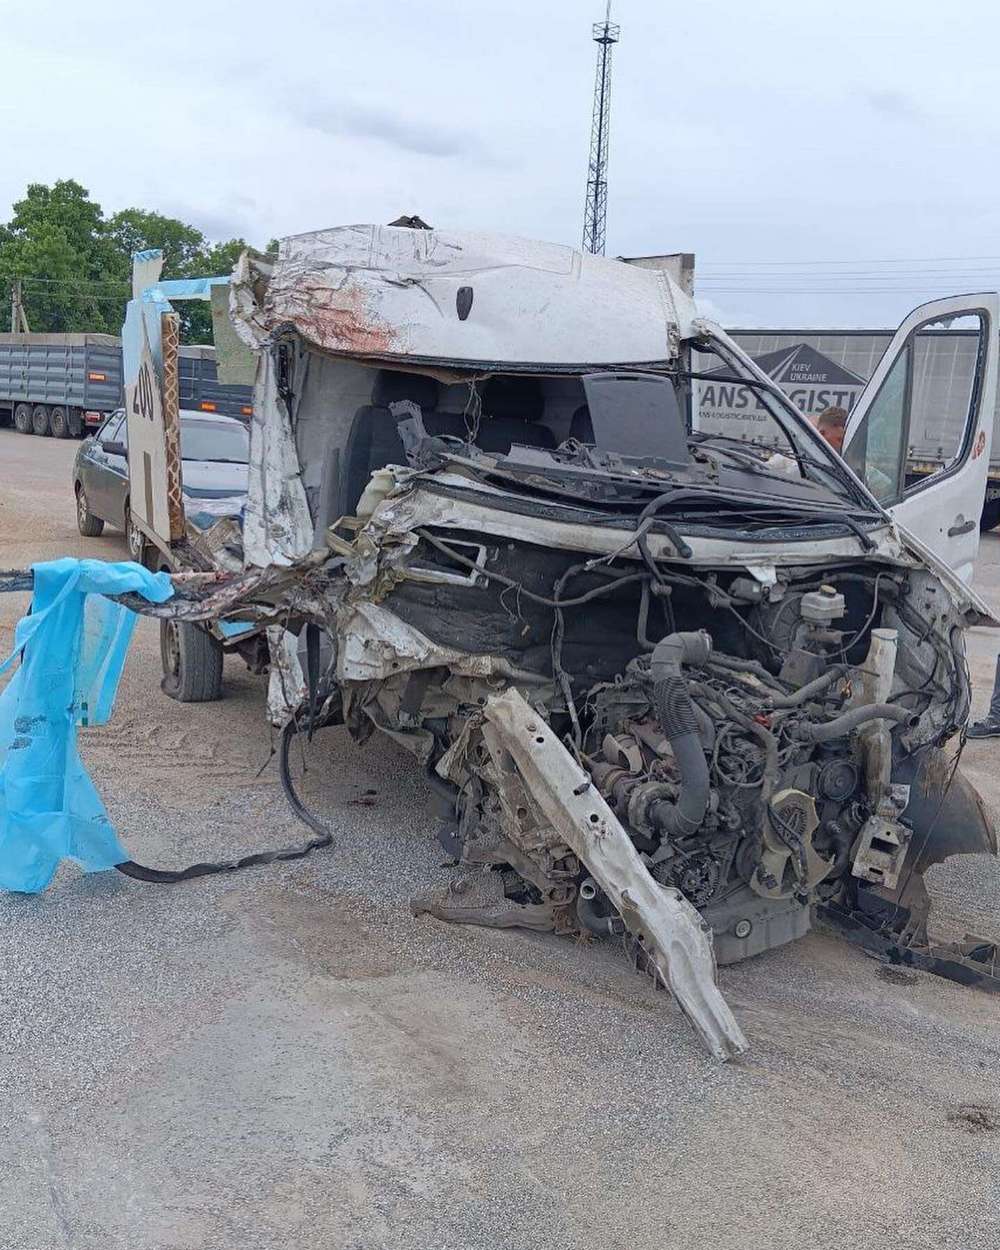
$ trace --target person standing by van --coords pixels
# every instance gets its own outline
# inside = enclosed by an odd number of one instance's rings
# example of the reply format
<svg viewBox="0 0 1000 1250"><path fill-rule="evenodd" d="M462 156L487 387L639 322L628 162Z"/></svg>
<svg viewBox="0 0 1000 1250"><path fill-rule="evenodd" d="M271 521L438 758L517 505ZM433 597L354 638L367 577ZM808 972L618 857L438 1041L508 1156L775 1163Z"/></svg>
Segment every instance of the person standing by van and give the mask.
<svg viewBox="0 0 1000 1250"><path fill-rule="evenodd" d="M827 443L840 455L842 451L848 413L841 407L829 407L819 414L815 422L817 430ZM800 476L801 470L796 459L781 452L775 452L766 462L768 470L792 477Z"/></svg>
<svg viewBox="0 0 1000 1250"><path fill-rule="evenodd" d="M984 739L1000 737L1000 655L998 655L993 688L988 713L982 720L973 723L967 727L966 734L969 739Z"/></svg>
<svg viewBox="0 0 1000 1250"><path fill-rule="evenodd" d="M842 453L848 415L847 411L841 407L829 407L819 414L816 421L817 431L838 454Z"/></svg>

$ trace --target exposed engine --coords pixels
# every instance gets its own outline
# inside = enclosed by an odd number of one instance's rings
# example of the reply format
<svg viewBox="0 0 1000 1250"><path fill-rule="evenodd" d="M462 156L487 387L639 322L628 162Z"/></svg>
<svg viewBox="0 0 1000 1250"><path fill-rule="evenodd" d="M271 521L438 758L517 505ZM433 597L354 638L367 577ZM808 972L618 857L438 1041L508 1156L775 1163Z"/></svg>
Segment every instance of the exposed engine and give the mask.
<svg viewBox="0 0 1000 1250"><path fill-rule="evenodd" d="M556 615L549 654L536 662L557 680L530 673L536 628L530 601L511 611L502 586L494 586L501 610L518 623L523 692L570 748L627 833L654 881L678 890L714 930L717 962L731 962L795 939L808 931L815 903L856 901L861 888L880 901L910 881L917 858L903 874L913 835L908 782L965 715L969 693L963 656L941 587L924 575L847 568L783 578L770 587L744 576L663 576L657 581L606 566L571 570L573 598ZM626 932L621 916L577 855L534 809L529 820L518 820L481 711L491 685L450 678L433 698L421 694L425 712L441 711L442 691L468 699L423 722L435 730L437 773L457 786L447 803L442 840L459 869L448 888L420 900L417 908L449 920L614 935ZM665 622L711 622L715 629L675 629L654 644L646 637L655 598ZM607 626L587 647L583 634L595 624L578 601L596 589ZM386 686L376 695L381 717L398 721L412 678L394 696ZM413 591L398 589L390 604L405 620L422 618ZM466 625L479 643L491 627L490 608L484 604L476 621ZM526 586L535 554L511 544ZM451 544L434 540L434 553L463 557ZM619 627L631 616L634 633L627 649ZM481 567L502 567L495 547Z"/></svg>
<svg viewBox="0 0 1000 1250"><path fill-rule="evenodd" d="M650 658L634 661L620 683L593 691L594 718L586 737L585 761L597 787L624 824L655 880L678 889L712 924L718 961L730 962L802 935L809 928L808 904L834 887L868 814L861 786L861 766L846 734L890 714L898 724L912 718L901 705L869 705L844 714L847 695L844 665L835 665L797 691L759 665L712 651L708 634L674 634L660 643ZM597 897L588 888L578 897L577 914L582 926L594 932L609 931Z"/></svg>
<svg viewBox="0 0 1000 1250"><path fill-rule="evenodd" d="M343 720L357 740L386 733L418 757L439 800L451 884L414 905L447 920L626 936L722 1058L746 1047L715 983L715 964L767 949L804 933L815 910L840 911L854 935L889 959L985 964L993 957L928 949L921 873L948 854L996 850L992 827L945 746L965 725L970 697L961 635L986 609L960 582L972 569L977 498L957 495L984 482L997 354L982 296L948 316L978 319L981 350L970 360L968 425L950 485L924 515L903 471L914 401L914 329L908 324L883 363L901 386L897 419L876 430L865 395L852 415L842 460L783 392L663 271L617 264L541 244L472 234L354 226L286 239L276 257L243 257L229 300L240 337L258 352L242 591L225 616L242 622L250 598L269 627L270 715L284 736ZM720 419L703 382L747 397Z"/></svg>

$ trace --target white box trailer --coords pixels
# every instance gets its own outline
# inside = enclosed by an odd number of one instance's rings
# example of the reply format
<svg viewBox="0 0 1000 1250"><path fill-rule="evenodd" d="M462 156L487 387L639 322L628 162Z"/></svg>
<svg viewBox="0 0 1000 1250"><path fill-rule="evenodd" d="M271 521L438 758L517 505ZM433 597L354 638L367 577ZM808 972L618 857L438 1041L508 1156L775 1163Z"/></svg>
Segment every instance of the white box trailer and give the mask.
<svg viewBox="0 0 1000 1250"><path fill-rule="evenodd" d="M892 330L738 329L729 333L766 373L773 378L806 415L816 417L827 407L839 406L849 413L892 339ZM959 329L925 330L915 337L917 377L922 381L914 396L906 470L909 480L941 471L958 450L970 401L969 385L975 371L978 331ZM755 408L756 400L747 389L708 379L699 384L694 419L703 428L721 432L739 429L740 436L746 436L748 410ZM1000 438L994 438L981 526L988 530L1000 523ZM702 363L709 373L717 369L717 363L706 358ZM762 430L769 424L761 413Z"/></svg>

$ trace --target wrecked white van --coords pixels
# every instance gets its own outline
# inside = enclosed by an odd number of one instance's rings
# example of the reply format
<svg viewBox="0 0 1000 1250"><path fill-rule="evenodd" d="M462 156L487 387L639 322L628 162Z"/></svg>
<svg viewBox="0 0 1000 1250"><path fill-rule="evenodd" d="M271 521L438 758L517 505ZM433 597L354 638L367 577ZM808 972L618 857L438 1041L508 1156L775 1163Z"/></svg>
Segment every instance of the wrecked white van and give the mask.
<svg viewBox="0 0 1000 1250"><path fill-rule="evenodd" d="M980 294L926 305L905 322L850 418L845 465L774 385L666 274L523 239L363 225L285 239L277 257L244 256L231 285L230 315L258 359L242 577L155 611L194 618L211 613L270 623L271 709L287 730L343 721L357 740L387 733L423 763L451 865L413 905L447 921L621 937L641 964L671 988L713 1055L739 1054L746 1041L715 985L714 968L803 936L819 909L888 958L985 978L989 951L929 949L922 872L951 853L996 851L993 833L948 746L966 723L970 694L962 631L987 611L965 584L975 555L997 384L997 296ZM908 490L904 472L917 331L956 318L980 333L961 455L941 473ZM694 351L758 397L743 438L699 428Z"/></svg>

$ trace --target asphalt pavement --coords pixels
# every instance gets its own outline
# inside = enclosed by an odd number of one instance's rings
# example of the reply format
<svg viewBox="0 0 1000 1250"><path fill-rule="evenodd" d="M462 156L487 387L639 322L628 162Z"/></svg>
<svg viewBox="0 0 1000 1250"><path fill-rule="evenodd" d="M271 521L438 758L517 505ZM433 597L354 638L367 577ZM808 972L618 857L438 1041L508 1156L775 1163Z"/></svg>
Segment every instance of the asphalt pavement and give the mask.
<svg viewBox="0 0 1000 1250"><path fill-rule="evenodd" d="M722 1068L709 1061L670 999L634 973L615 946L452 926L409 914L409 896L439 878L441 862L419 772L406 754L379 740L361 749L333 729L320 735L307 761L306 793L336 827L336 846L302 861L166 887L65 867L42 896L0 896L0 1249L5 1250L564 1250L785 1250L995 1249L1000 1243L1000 1000L925 974L887 969L823 933L720 972L720 982L753 1044L748 1059ZM134 858L166 867L264 849L303 838L281 795L263 712L264 681L227 659L225 701L181 707L160 694L157 627L140 621L112 725L82 734L84 757ZM76 445L0 432L0 568L66 554L126 558L120 533L84 540L76 532L69 476ZM936 869L930 882L941 929L1000 933L1000 863L974 858ZM970 744L964 764L992 806L1000 804L1000 743ZM978 711L987 700L1000 631L974 630L969 640ZM986 536L976 582L1000 606L1000 538ZM0 596L0 642L5 652L25 596Z"/></svg>

